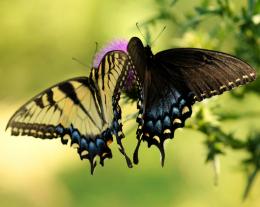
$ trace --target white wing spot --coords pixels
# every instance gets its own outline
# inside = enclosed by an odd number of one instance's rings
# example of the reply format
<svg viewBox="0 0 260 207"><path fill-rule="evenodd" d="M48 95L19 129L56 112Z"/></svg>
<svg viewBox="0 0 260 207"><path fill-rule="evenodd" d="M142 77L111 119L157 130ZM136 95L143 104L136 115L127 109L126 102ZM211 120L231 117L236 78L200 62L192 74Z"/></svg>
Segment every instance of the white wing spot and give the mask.
<svg viewBox="0 0 260 207"><path fill-rule="evenodd" d="M83 150L81 153L81 156L85 156L88 155L88 151L87 150Z"/></svg>
<svg viewBox="0 0 260 207"><path fill-rule="evenodd" d="M205 92L204 94L203 92L201 95L202 98L206 96Z"/></svg>
<svg viewBox="0 0 260 207"><path fill-rule="evenodd" d="M76 149L80 147L79 146L77 143L73 143L72 146L72 148Z"/></svg>
<svg viewBox="0 0 260 207"><path fill-rule="evenodd" d="M181 124L182 123L180 119L176 118L175 120L174 118L173 124Z"/></svg>
<svg viewBox="0 0 260 207"><path fill-rule="evenodd" d="M225 89L226 89L226 86L224 85L220 87L220 90Z"/></svg>
<svg viewBox="0 0 260 207"><path fill-rule="evenodd" d="M155 139L159 144L160 142L160 138L158 136L154 136L153 139Z"/></svg>
<svg viewBox="0 0 260 207"><path fill-rule="evenodd" d="M165 129L163 133L166 134L170 134L171 132L171 130L169 129Z"/></svg>
<svg viewBox="0 0 260 207"><path fill-rule="evenodd" d="M229 82L228 85L230 86L234 86L234 82Z"/></svg>
<svg viewBox="0 0 260 207"><path fill-rule="evenodd" d="M215 90L210 91L211 94L216 94L218 92Z"/></svg>
<svg viewBox="0 0 260 207"><path fill-rule="evenodd" d="M69 140L70 138L70 137L67 133L63 138L63 140Z"/></svg>
<svg viewBox="0 0 260 207"><path fill-rule="evenodd" d="M182 114L184 114L190 111L188 107L187 106L183 106L185 107L182 109Z"/></svg>

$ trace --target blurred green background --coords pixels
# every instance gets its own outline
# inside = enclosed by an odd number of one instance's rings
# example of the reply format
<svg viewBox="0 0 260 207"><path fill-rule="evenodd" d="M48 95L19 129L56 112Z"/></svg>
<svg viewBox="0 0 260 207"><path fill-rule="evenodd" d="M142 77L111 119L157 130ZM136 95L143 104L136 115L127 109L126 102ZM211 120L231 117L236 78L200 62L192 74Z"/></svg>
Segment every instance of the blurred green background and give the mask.
<svg viewBox="0 0 260 207"><path fill-rule="evenodd" d="M104 1L98 0L12 0L0 0L0 7L0 136L0 206L146 206L169 206L182 207L221 206L225 207L236 206L260 207L260 179L254 180L249 196L242 203L242 198L248 177L242 161L251 153L244 148L237 151L223 144L220 151L224 151L226 156L217 156L221 163L221 172L218 185L214 186L214 174L212 162L204 163L210 151L205 133L195 129L201 109L205 115L204 122L209 116L210 124L217 120L219 129L226 133L233 132L240 140L248 140L248 133L259 129L260 110L259 105L259 81L245 88L236 89L235 93L223 95L198 104L194 107L195 115L188 122L188 128L177 130L174 141L170 140L166 147L166 160L165 167L161 169L159 152L154 148L148 149L144 143L140 151L140 164L129 170L122 155L118 152L116 144L112 145L113 159L105 161L105 167L97 167L94 176L90 176L89 165L87 161L82 162L74 149L61 145L59 140L39 140L29 137L12 137L4 131L7 121L19 106L35 94L55 83L76 76L88 75L90 69L71 59L75 57L87 65L91 65L95 47L95 42L99 42L99 47L116 38L143 37L134 25L138 21L144 33L154 39L165 24L166 29L152 47L154 52L172 47L200 47L220 50L234 54L246 60L259 70L260 63L259 53L260 37L260 1L216 1L184 0L180 1L152 0L135 1L115 0ZM124 141L128 154L132 155L136 141L134 120L125 125L126 137ZM125 115L135 111L135 105L127 104L122 107ZM222 116L222 121L211 117Z"/></svg>

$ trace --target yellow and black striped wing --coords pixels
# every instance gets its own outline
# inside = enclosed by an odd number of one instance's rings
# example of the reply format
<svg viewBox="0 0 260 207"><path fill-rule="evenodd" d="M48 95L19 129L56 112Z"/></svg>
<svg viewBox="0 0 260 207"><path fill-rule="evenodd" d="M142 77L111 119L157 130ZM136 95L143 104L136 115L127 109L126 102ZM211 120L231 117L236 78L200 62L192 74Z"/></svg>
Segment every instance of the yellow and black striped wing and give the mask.
<svg viewBox="0 0 260 207"><path fill-rule="evenodd" d="M119 147L120 152L125 156L128 167L132 167L131 161L126 154L123 146L121 141L124 136L122 130L121 113L121 109L119 105L120 94L124 87L124 82L127 75L127 71L131 66L128 56L125 52L119 51L111 51L106 54L103 59L99 67L97 68L93 68L90 74L90 79L94 82L98 89L100 95L101 103L100 107L102 112L104 112L104 117L108 123L112 123L113 126L111 126L113 133L116 137L117 143Z"/></svg>
<svg viewBox="0 0 260 207"><path fill-rule="evenodd" d="M112 135L113 133L117 135L121 132L122 127L118 123L121 116L121 111L118 102L119 98L121 81L123 74L127 57L125 53L117 51L107 53L101 62L98 68L92 70L90 77L80 77L71 79L57 84L45 90L30 100L16 111L7 124L7 128L11 128L12 135L26 135L41 138L56 138L61 137L62 144L67 144L68 140L71 140L71 145L77 149L81 159L89 159L91 166L92 173L96 164L94 159L97 155L100 156L100 163L103 164L104 159L112 157L111 151L107 145L113 140Z"/></svg>
<svg viewBox="0 0 260 207"><path fill-rule="evenodd" d="M100 95L101 111L104 112L104 117L107 122L111 123L114 117L113 111L116 106L113 104L113 100L119 99L120 93L126 73L125 67L127 66L128 58L127 54L121 51L113 51L106 54L98 68L92 68L90 75L90 79L94 82L97 88Z"/></svg>

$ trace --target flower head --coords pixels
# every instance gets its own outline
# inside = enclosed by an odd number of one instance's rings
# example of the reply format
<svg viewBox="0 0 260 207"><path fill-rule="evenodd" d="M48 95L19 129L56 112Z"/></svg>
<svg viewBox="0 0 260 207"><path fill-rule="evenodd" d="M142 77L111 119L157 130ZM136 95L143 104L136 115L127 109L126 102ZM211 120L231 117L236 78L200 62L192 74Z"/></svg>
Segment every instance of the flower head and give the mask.
<svg viewBox="0 0 260 207"><path fill-rule="evenodd" d="M98 52L96 54L93 61L93 65L96 69L98 67L102 59L105 55L107 52L115 50L120 50L126 52L127 52L127 47L128 41L124 39L117 39L119 40L115 40L109 43Z"/></svg>

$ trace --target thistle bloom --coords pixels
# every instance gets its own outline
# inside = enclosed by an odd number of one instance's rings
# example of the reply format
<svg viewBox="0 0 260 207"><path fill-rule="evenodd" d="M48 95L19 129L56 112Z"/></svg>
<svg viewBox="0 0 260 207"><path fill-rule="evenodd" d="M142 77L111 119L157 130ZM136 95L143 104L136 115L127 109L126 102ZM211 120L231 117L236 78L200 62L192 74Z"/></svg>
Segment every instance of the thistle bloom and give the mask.
<svg viewBox="0 0 260 207"><path fill-rule="evenodd" d="M93 61L93 66L96 68L98 68L98 66L100 63L102 59L105 55L107 52L115 50L119 50L123 51L127 53L127 47L128 41L123 39L117 39L119 40L115 40L109 43L98 52L96 54Z"/></svg>
<svg viewBox="0 0 260 207"><path fill-rule="evenodd" d="M93 61L93 67L98 68L98 66L100 63L102 59L109 51L120 50L126 53L127 53L127 49L128 41L124 39L117 39L119 40L115 40L109 43L98 52L96 54ZM124 87L125 85L125 90L130 90L132 87L135 81L135 75L133 70L129 69L127 73L127 77L125 78L125 82Z"/></svg>

